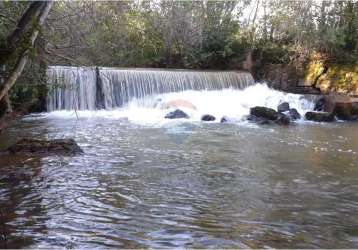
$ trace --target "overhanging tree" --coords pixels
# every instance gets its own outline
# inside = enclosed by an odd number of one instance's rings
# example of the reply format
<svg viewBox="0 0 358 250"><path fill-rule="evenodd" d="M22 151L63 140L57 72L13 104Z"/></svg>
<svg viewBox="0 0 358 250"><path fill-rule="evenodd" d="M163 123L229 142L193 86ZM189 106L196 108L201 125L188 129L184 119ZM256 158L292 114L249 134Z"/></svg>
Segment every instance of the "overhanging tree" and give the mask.
<svg viewBox="0 0 358 250"><path fill-rule="evenodd" d="M20 19L15 29L8 37L6 42L5 47L1 48L0 53L1 57L0 62L1 64L5 64L11 57L15 57L16 62L11 71L5 82L1 87L0 92L0 101L2 101L7 95L9 91L15 83L18 78L21 74L28 60L30 52L34 47L35 42L37 38L41 28L45 21L52 6L53 2L51 1L36 1L32 2Z"/></svg>

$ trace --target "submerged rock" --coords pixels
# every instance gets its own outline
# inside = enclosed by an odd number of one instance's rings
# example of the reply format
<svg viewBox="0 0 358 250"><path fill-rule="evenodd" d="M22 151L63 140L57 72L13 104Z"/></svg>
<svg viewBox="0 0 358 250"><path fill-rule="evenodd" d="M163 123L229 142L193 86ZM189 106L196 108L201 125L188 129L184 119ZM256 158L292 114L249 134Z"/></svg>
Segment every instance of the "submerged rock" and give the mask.
<svg viewBox="0 0 358 250"><path fill-rule="evenodd" d="M82 154L83 150L77 144L74 139L55 139L51 140L35 139L22 139L4 151L11 154L21 153L42 154L48 154L71 155Z"/></svg>
<svg viewBox="0 0 358 250"><path fill-rule="evenodd" d="M252 115L260 118L264 118L268 120L272 120L273 121L278 119L279 117L279 113L273 109L265 107L255 106L257 107L250 108L250 115Z"/></svg>
<svg viewBox="0 0 358 250"><path fill-rule="evenodd" d="M278 112L285 112L290 110L290 106L288 102L284 102L280 104L279 104L277 108Z"/></svg>
<svg viewBox="0 0 358 250"><path fill-rule="evenodd" d="M167 119L179 119L183 118L188 119L189 117L186 113L179 109L176 109L176 110L169 113L164 117Z"/></svg>
<svg viewBox="0 0 358 250"><path fill-rule="evenodd" d="M293 108L291 109L287 112L287 113L290 118L290 119L294 121L295 120L301 119L301 116L299 112L294 108Z"/></svg>
<svg viewBox="0 0 358 250"><path fill-rule="evenodd" d="M213 121L217 119L213 116L209 114L205 114L207 115L203 115L201 118L202 121Z"/></svg>
<svg viewBox="0 0 358 250"><path fill-rule="evenodd" d="M325 112L307 112L305 115L305 117L307 120L319 122L333 122L334 120L334 115L333 113Z"/></svg>

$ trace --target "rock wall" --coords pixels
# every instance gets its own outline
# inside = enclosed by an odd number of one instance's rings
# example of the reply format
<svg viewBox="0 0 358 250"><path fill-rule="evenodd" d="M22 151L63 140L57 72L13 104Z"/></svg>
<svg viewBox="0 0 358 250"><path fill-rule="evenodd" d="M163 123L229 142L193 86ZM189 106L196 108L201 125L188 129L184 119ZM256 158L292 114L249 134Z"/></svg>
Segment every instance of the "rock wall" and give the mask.
<svg viewBox="0 0 358 250"><path fill-rule="evenodd" d="M271 87L289 92L298 93L321 94L325 94L336 93L353 96L358 96L358 64L337 64L331 63L323 59L313 59L305 66L300 66L300 67L290 64L285 65L283 64L272 64L263 66L262 70L263 74L257 78L267 82Z"/></svg>
<svg viewBox="0 0 358 250"><path fill-rule="evenodd" d="M261 74L255 76L256 79L259 79L259 81L267 82L270 87L280 90L293 93L306 94L315 94L313 95L321 94L320 90L311 84L305 81L305 69L302 67L298 67L291 64L267 64L269 65L264 65L260 71Z"/></svg>
<svg viewBox="0 0 358 250"><path fill-rule="evenodd" d="M336 93L354 96L358 96L358 64L354 65L350 64L343 65L333 64L328 64L323 62L317 63L317 62L309 65L307 71L307 75L306 79L309 80L315 79L314 83L316 87L320 89L322 93Z"/></svg>

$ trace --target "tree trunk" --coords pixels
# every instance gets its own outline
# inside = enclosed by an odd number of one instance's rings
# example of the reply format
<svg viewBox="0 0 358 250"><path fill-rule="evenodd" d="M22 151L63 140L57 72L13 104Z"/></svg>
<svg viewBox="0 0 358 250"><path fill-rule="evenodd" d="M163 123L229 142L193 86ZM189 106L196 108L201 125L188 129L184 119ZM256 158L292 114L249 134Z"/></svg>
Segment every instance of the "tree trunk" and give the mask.
<svg viewBox="0 0 358 250"><path fill-rule="evenodd" d="M34 45L36 39L39 33L39 27L41 27L46 19L51 8L53 3L52 1L47 1L49 2L44 2L45 4L41 10L36 23L34 25L32 31L28 40L29 42L29 46L22 52L9 76L5 81L4 85L1 87L0 92L0 102L4 97L4 96L8 94L9 91L15 83L18 78L21 74L28 60L28 57L30 50Z"/></svg>
<svg viewBox="0 0 358 250"><path fill-rule="evenodd" d="M17 47L21 45L18 44L23 40L25 35L28 28L32 26L32 22L34 22L34 20L38 20L39 16L46 5L46 2L36 1L31 3L29 7L22 16L13 32L7 37L6 42L6 46L0 48L0 65L4 65L15 52Z"/></svg>

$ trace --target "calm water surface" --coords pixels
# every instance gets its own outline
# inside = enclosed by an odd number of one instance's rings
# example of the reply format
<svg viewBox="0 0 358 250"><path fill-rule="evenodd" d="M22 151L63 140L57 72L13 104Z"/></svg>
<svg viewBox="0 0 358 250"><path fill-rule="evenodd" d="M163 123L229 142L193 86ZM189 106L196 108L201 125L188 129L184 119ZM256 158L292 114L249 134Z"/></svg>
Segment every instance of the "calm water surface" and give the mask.
<svg viewBox="0 0 358 250"><path fill-rule="evenodd" d="M279 248L358 248L358 123L308 124L299 124L288 127L259 127L244 125L186 123L167 125L160 127L146 127L132 124L127 121L95 118L75 120L70 119L40 118L21 120L5 134L0 135L0 147L3 148L22 137L45 138L57 138L74 137L85 151L84 155L73 157L54 156L41 158L22 156L0 157L0 205L1 211L0 234L6 235L8 241L0 240L0 247L19 248L59 247L70 248L100 248L104 247L147 248L187 247L208 248L272 247Z"/></svg>

